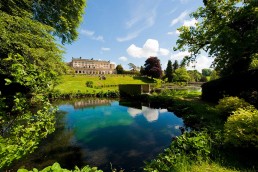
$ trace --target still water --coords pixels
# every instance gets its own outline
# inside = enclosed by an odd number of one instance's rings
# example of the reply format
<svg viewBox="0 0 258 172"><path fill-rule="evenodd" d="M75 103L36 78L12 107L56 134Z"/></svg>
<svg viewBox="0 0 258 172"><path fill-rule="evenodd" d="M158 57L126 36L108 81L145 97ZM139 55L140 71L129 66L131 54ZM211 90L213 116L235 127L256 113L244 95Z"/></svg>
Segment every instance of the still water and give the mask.
<svg viewBox="0 0 258 172"><path fill-rule="evenodd" d="M144 105L137 103L133 106L126 102L121 102L113 100L101 99L83 100L71 102L63 102L59 107L61 113L58 116L58 124L55 133L50 136L45 140L41 144L36 152L26 158L22 161L16 164L17 167L22 165L29 169L32 166L42 168L55 162L59 162L62 167L73 169L75 165L81 167L87 165L96 166L105 171L110 171L111 167L118 169L125 169L125 171L141 171L145 161L151 160L158 154L162 152L171 142L172 138L181 134L180 127L184 125L182 119L177 117L173 113L161 108L157 109L150 108L148 105Z"/></svg>

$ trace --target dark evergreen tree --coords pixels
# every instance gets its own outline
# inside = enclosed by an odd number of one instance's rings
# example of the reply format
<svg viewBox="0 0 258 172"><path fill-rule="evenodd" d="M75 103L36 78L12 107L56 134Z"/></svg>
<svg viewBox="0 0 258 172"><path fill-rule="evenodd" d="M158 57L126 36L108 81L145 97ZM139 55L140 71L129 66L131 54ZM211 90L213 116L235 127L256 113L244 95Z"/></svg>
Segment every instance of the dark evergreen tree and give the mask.
<svg viewBox="0 0 258 172"><path fill-rule="evenodd" d="M140 69L140 73L142 76L145 75L145 70L143 66L141 66Z"/></svg>
<svg viewBox="0 0 258 172"><path fill-rule="evenodd" d="M168 82L172 82L173 76L172 75L173 69L172 68L172 64L171 60L168 60L168 62L167 67L165 71L166 75L166 78L168 78Z"/></svg>
<svg viewBox="0 0 258 172"><path fill-rule="evenodd" d="M179 66L179 65L177 60L175 60L172 66L173 70L173 72L180 67Z"/></svg>

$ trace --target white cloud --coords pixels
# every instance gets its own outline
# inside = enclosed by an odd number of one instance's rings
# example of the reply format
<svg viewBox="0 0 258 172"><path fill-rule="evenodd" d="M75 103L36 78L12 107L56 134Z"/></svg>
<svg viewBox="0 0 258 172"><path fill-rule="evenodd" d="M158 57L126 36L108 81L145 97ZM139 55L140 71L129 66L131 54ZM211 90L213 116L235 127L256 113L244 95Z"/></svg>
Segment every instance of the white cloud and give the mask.
<svg viewBox="0 0 258 172"><path fill-rule="evenodd" d="M146 119L148 122L152 122L157 120L159 116L158 110L157 109L153 109L148 107L142 106L142 111L143 115Z"/></svg>
<svg viewBox="0 0 258 172"><path fill-rule="evenodd" d="M142 48L138 47L137 46L133 44L131 45L127 48L127 52L130 56L138 58L147 58L151 56L156 56L160 55L163 56L167 56L169 54L169 50L163 48L159 48L159 42L157 40L153 39L148 39L145 43Z"/></svg>
<svg viewBox="0 0 258 172"><path fill-rule="evenodd" d="M94 35L95 32L93 31L82 29L81 28L81 33L86 36L90 36L89 37Z"/></svg>
<svg viewBox="0 0 258 172"><path fill-rule="evenodd" d="M102 47L101 50L104 51L110 51L111 49L106 47Z"/></svg>
<svg viewBox="0 0 258 172"><path fill-rule="evenodd" d="M179 35L180 33L180 31L176 30L177 31L172 32L174 31L170 32L166 33L169 35Z"/></svg>
<svg viewBox="0 0 258 172"><path fill-rule="evenodd" d="M211 65L213 61L213 59L209 57L202 55L201 55L197 57L195 62L191 63L187 67L188 70L198 70L200 73L202 69L206 68L210 68ZM184 52L179 52L175 54L172 54L171 57L172 62L176 60L180 63L184 57L190 55L190 53L186 51Z"/></svg>
<svg viewBox="0 0 258 172"><path fill-rule="evenodd" d="M100 35L95 35L95 32L93 31L88 30L84 29L81 29L81 34L84 35L93 40L95 40L99 41L104 42L104 37Z"/></svg>
<svg viewBox="0 0 258 172"><path fill-rule="evenodd" d="M127 57L123 56L122 56L118 58L120 61L124 61L124 62L128 60Z"/></svg>
<svg viewBox="0 0 258 172"><path fill-rule="evenodd" d="M189 26L196 27L196 24L199 22L195 19L190 19L192 20L184 20L183 25L184 26L191 27Z"/></svg>
<svg viewBox="0 0 258 172"><path fill-rule="evenodd" d="M197 57L196 62L195 62L188 67L186 68L189 69L195 69L199 71L199 72L203 71L201 70L205 68L210 68L211 65L213 61L213 59L209 57L202 55L201 55ZM192 66L194 65L195 67Z"/></svg>
<svg viewBox="0 0 258 172"><path fill-rule="evenodd" d="M116 39L119 42L123 42L131 40L137 37L145 30L151 27L155 24L156 17L156 13L157 5L152 3L148 3L151 1L147 0L142 0L141 3L140 3L135 6L135 3L132 9L132 17L125 22L126 29L130 30L127 34L126 36L121 36Z"/></svg>
<svg viewBox="0 0 258 172"><path fill-rule="evenodd" d="M130 33L124 37L118 37L116 40L119 42L123 42L131 40L137 37L138 37L138 36L140 32L138 31Z"/></svg>
<svg viewBox="0 0 258 172"><path fill-rule="evenodd" d="M187 17L188 13L188 11L185 11L183 12L176 18L172 20L170 26L174 26L176 24L180 22L183 22L185 17Z"/></svg>
<svg viewBox="0 0 258 172"><path fill-rule="evenodd" d="M160 48L160 53L162 56L166 56L169 55L169 50L168 49Z"/></svg>
<svg viewBox="0 0 258 172"><path fill-rule="evenodd" d="M129 116L135 117L143 112L142 111L142 110L134 108L129 107L127 110L127 112L131 115Z"/></svg>
<svg viewBox="0 0 258 172"><path fill-rule="evenodd" d="M104 37L100 35L99 36L93 37L91 38L94 40L95 40L99 41L104 42Z"/></svg>
<svg viewBox="0 0 258 172"><path fill-rule="evenodd" d="M180 64L180 61L182 61L182 59L186 56L190 55L190 53L186 51L184 52L179 52L175 54L172 54L171 56L171 60L173 61L177 60Z"/></svg>

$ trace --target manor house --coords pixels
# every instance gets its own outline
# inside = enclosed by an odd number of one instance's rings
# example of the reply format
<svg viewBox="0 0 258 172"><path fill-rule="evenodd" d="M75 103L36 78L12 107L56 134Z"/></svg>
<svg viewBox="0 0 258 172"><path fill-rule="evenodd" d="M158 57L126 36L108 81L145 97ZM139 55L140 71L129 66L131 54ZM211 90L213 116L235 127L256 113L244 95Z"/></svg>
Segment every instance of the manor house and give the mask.
<svg viewBox="0 0 258 172"><path fill-rule="evenodd" d="M79 58L72 58L72 61L70 62L70 66L74 68L76 74L112 74L116 73L115 66L116 65L109 62L111 61L105 61L89 59L82 59L81 57Z"/></svg>

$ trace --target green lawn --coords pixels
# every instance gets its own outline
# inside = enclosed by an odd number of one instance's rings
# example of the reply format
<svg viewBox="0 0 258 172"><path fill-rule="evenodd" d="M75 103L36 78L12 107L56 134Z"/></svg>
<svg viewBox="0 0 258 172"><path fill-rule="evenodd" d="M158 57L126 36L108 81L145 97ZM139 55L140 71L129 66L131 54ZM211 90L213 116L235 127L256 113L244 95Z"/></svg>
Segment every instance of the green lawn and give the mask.
<svg viewBox="0 0 258 172"><path fill-rule="evenodd" d="M149 78L125 75L105 75L106 79L107 80L101 80L100 81L99 76L81 75L65 75L61 77L61 81L60 84L54 88L62 93L66 93L77 92L79 91L83 93L88 93L111 90L118 90L118 85L121 84L141 84L152 83L155 81ZM86 87L86 82L89 81L93 81L93 84L94 88L92 88Z"/></svg>

